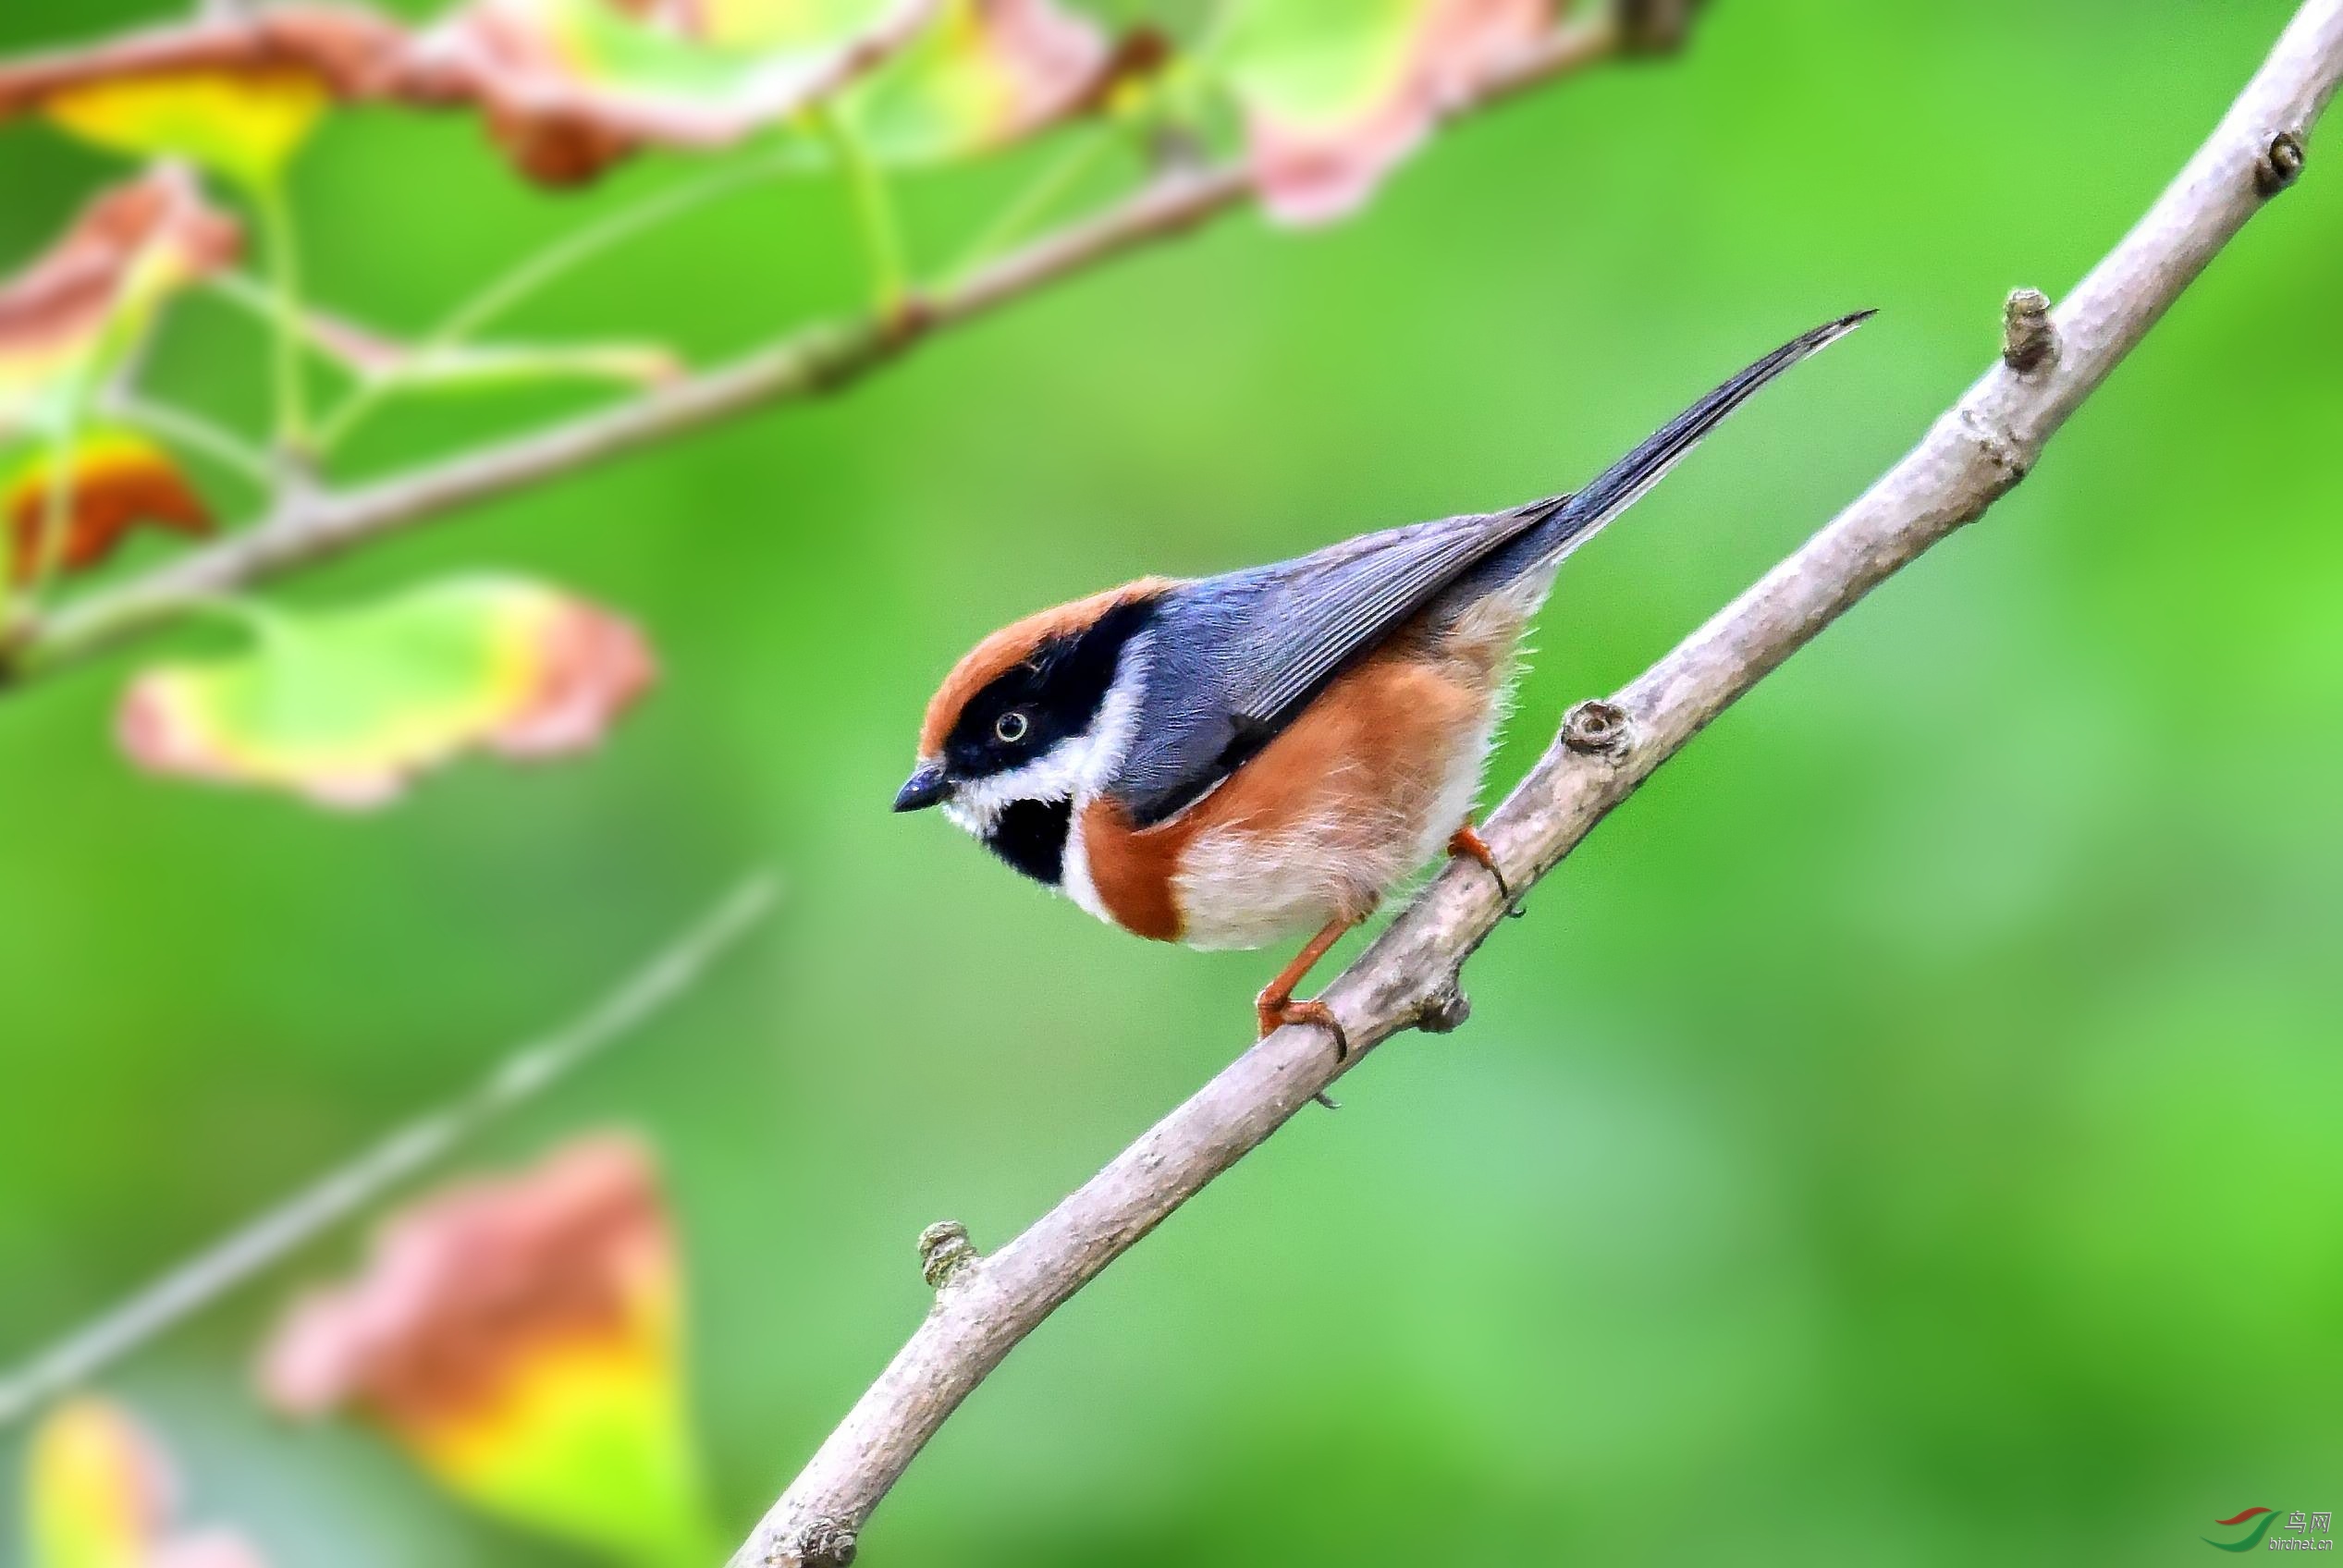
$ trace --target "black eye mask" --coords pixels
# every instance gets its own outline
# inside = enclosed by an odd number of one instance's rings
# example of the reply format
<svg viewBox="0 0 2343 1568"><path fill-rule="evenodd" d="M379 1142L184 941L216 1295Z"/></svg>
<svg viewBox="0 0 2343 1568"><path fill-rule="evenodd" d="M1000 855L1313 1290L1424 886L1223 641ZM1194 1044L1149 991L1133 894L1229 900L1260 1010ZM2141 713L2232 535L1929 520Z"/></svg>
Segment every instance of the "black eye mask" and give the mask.
<svg viewBox="0 0 2343 1568"><path fill-rule="evenodd" d="M1149 600L1135 600L1115 605L1085 631L1045 643L1033 659L998 678L970 699L946 741L945 757L954 774L964 778L981 778L1010 771L1045 754L1061 741L1085 732L1096 719L1112 684L1123 647L1151 622L1155 608ZM1005 715L1021 714L1025 726L1015 741L1003 740L1000 732Z"/></svg>

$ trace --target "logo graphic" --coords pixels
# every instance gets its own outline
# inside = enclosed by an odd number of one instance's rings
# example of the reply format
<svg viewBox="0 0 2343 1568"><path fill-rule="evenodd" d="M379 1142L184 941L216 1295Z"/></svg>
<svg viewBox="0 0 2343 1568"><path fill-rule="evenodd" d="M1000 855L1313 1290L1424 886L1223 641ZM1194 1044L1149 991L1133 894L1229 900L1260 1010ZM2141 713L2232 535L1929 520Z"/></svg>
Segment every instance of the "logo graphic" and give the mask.
<svg viewBox="0 0 2343 1568"><path fill-rule="evenodd" d="M2255 1549L2279 1516L2270 1508L2256 1507L2248 1509L2231 1518L2215 1521L2218 1525L2234 1527L2260 1516L2248 1535L2233 1542L2223 1542L2202 1537L2208 1544L2225 1551L2242 1552Z"/></svg>
<svg viewBox="0 0 2343 1568"><path fill-rule="evenodd" d="M2227 1529L2251 1525L2245 1535L2230 1542L2201 1537L2218 1550L2242 1553L2266 1544L2269 1550L2333 1550L2332 1511L2309 1512L2298 1509L2284 1516L2283 1523L2277 1510L2255 1506L2214 1524Z"/></svg>

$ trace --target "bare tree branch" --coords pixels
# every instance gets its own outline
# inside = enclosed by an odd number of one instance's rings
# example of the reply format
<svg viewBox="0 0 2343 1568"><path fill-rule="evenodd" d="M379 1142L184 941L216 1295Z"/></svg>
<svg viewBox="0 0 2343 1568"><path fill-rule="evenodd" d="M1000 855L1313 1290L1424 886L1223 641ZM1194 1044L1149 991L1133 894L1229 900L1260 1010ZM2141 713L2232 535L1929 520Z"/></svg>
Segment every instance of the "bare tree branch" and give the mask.
<svg viewBox="0 0 2343 1568"><path fill-rule="evenodd" d="M1879 583L1983 510L2023 478L2053 435L2261 205L2300 172L2307 132L2343 78L2343 0L2309 0L2217 130L2140 224L2055 312L2021 298L2010 312L2006 361L1993 366L1894 469L1818 534L1613 699L1574 708L1557 742L1481 830L1516 889L1546 875L1610 811L1714 717ZM941 1283L933 1311L732 1558L732 1568L846 1563L868 1516L952 1411L1049 1313L1387 1038L1406 1028L1453 1029L1466 1012L1457 975L1503 913L1493 881L1478 866L1456 865L1436 879L1324 995L1347 1028L1352 1055L1339 1065L1324 1030L1284 1028L1247 1052L1035 1225L990 1257L977 1257L958 1226L936 1226L921 1240L928 1274Z"/></svg>
<svg viewBox="0 0 2343 1568"><path fill-rule="evenodd" d="M833 393L888 365L922 342L1147 243L1177 235L1241 204L1254 190L1250 173L1240 166L1169 174L1114 208L1049 236L890 317L808 328L732 362L632 401L344 494L294 487L262 523L129 583L70 604L27 626L11 648L0 649L0 687L49 671L174 619L188 609L481 501L566 475L699 428L769 406ZM1508 62L1458 112L1486 107L1557 77L1645 45L1607 14L1564 27Z"/></svg>
<svg viewBox="0 0 2343 1568"><path fill-rule="evenodd" d="M767 915L777 894L770 876L752 876L586 1013L557 1032L519 1047L465 1096L388 1134L366 1151L160 1278L119 1305L0 1377L0 1428L81 1383L431 1166L465 1140L610 1047L687 991Z"/></svg>

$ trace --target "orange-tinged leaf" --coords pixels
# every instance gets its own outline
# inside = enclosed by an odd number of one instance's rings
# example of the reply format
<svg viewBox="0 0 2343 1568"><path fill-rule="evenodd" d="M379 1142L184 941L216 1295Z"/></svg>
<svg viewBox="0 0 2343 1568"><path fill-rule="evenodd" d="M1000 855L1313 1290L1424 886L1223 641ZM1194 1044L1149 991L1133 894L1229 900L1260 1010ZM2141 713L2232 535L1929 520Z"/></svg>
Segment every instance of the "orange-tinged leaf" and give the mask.
<svg viewBox="0 0 2343 1568"><path fill-rule="evenodd" d="M1346 215L1365 203L1384 177L1419 145L1441 118L1485 82L1505 58L1550 32L1557 23L1558 0L1243 0L1222 51L1222 67L1244 109L1254 169L1265 207L1275 219L1293 225L1321 224Z"/></svg>
<svg viewBox="0 0 2343 1568"><path fill-rule="evenodd" d="M132 684L118 714L117 733L132 760L155 772L289 791L319 804L348 810L378 806L399 796L415 776L472 748L519 759L552 756L590 748L650 684L654 666L640 636L630 623L544 585L511 578L458 580L353 611L297 617L273 612L260 618L258 641L239 655L150 670Z"/></svg>
<svg viewBox="0 0 2343 1568"><path fill-rule="evenodd" d="M351 1284L314 1292L296 1304L263 1354L262 1385L268 1401L292 1415L353 1410L382 1427L450 1488L506 1518L578 1541L637 1557L707 1545L697 1465L683 1413L677 1325L680 1287L670 1224L648 1156L629 1139L583 1138L519 1177L460 1185L394 1217L378 1237L369 1267Z"/></svg>
<svg viewBox="0 0 2343 1568"><path fill-rule="evenodd" d="M52 250L0 287L0 447L10 446L29 434L53 434L61 428L76 395L133 344L168 295L235 261L241 235L234 222L205 205L190 175L166 168L116 188L93 200Z"/></svg>
<svg viewBox="0 0 2343 1568"><path fill-rule="evenodd" d="M132 531L150 526L200 538L213 531L213 515L168 454L145 438L129 432L96 430L79 436L63 461L45 449L0 480L0 512L7 521L11 548L10 571L19 584L44 574L44 570L84 570L104 562ZM58 537L49 537L54 516Z"/></svg>

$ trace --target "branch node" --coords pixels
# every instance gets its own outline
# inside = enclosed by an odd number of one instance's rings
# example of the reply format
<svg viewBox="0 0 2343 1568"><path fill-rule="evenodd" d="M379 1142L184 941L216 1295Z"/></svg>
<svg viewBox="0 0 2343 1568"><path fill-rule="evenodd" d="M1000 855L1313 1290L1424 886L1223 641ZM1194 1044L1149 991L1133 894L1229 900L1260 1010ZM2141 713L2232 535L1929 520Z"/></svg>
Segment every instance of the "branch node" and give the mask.
<svg viewBox="0 0 2343 1568"><path fill-rule="evenodd" d="M825 1514L811 1521L799 1532L793 1549L786 1549L767 1561L770 1563L787 1562L792 1558L805 1568L846 1568L854 1562L858 1550L857 1533L852 1521Z"/></svg>
<svg viewBox="0 0 2343 1568"><path fill-rule="evenodd" d="M919 1236L918 1244L923 1277L929 1287L941 1291L980 1256L969 1239L965 1226L955 1220L945 1220L927 1227Z"/></svg>
<svg viewBox="0 0 2343 1568"><path fill-rule="evenodd" d="M2306 161L2306 149L2300 137L2291 131L2281 131L2271 140L2254 172L2254 184L2257 193L2265 199L2274 197L2292 185L2300 175Z"/></svg>
<svg viewBox="0 0 2343 1568"><path fill-rule="evenodd" d="M0 628L0 694L18 685L25 674L28 658L38 640L41 625L37 614L27 612L9 624Z"/></svg>
<svg viewBox="0 0 2343 1568"><path fill-rule="evenodd" d="M2037 288L2019 288L2010 293L2005 305L2003 360L2013 371L2026 374L2056 359L2059 346L2048 296Z"/></svg>
<svg viewBox="0 0 2343 1568"><path fill-rule="evenodd" d="M1191 178L1204 175L1211 165L1209 150L1199 133L1185 126L1169 123L1149 129L1143 149L1148 167L1159 178Z"/></svg>
<svg viewBox="0 0 2343 1568"><path fill-rule="evenodd" d="M894 300L886 308L880 320L880 337L888 351L901 351L940 323L941 312L935 300L925 293L910 292Z"/></svg>
<svg viewBox="0 0 2343 1568"><path fill-rule="evenodd" d="M1966 400L1957 410L1959 423L1988 460L2000 472L1999 486L1994 495L2003 494L2022 481L2030 471L2030 461L2011 435Z"/></svg>
<svg viewBox="0 0 2343 1568"><path fill-rule="evenodd" d="M1611 756L1624 752L1632 741L1632 720L1625 708L1604 699L1589 699L1570 709L1562 729L1562 740L1568 750L1585 754Z"/></svg>
<svg viewBox="0 0 2343 1568"><path fill-rule="evenodd" d="M1470 1017L1471 1004L1462 988L1459 975L1453 971L1424 1001L1416 1016L1416 1027L1424 1033L1441 1035L1451 1033L1463 1025Z"/></svg>
<svg viewBox="0 0 2343 1568"><path fill-rule="evenodd" d="M1615 0L1618 32L1626 54L1673 54L1681 50L1688 35L1691 13L1699 0Z"/></svg>

